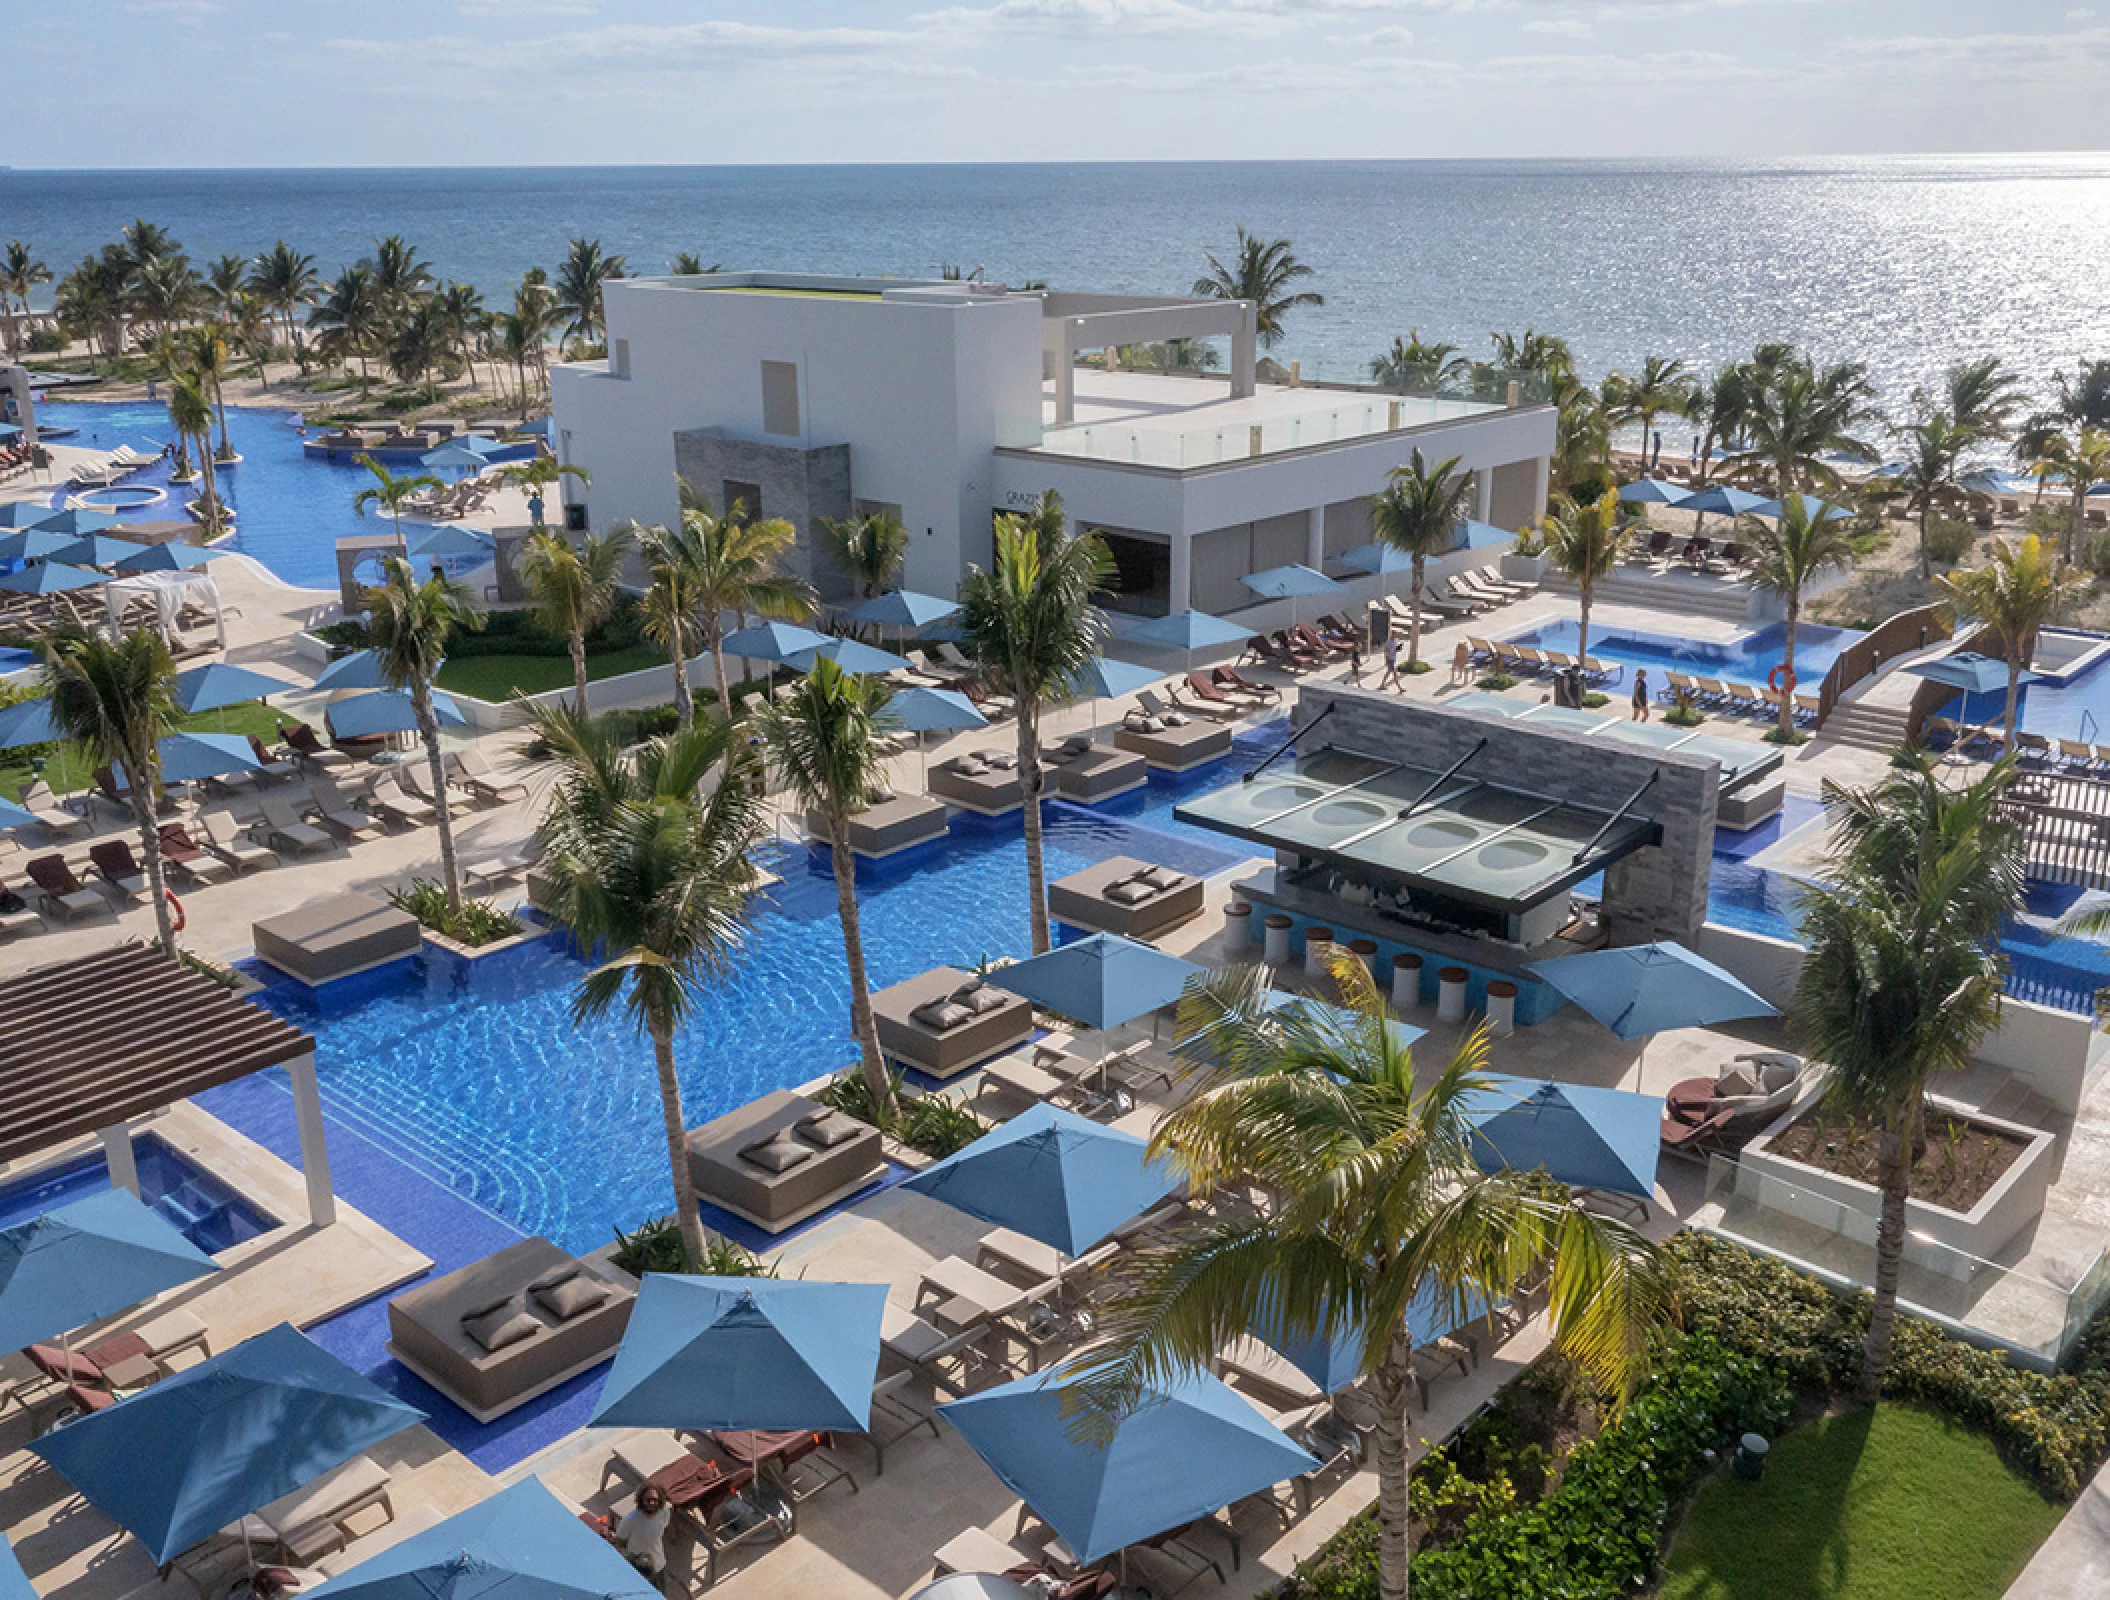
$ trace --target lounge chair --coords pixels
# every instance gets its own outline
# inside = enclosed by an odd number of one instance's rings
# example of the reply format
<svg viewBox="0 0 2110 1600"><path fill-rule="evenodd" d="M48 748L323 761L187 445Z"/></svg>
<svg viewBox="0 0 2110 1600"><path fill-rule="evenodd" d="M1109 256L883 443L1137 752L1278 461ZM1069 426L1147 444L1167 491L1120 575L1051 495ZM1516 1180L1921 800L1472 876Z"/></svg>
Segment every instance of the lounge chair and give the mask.
<svg viewBox="0 0 2110 1600"><path fill-rule="evenodd" d="M1736 1148L1788 1109L1808 1083L1808 1069L1801 1058L1784 1052L1764 1051L1741 1054L1722 1070L1712 1084L1702 1079L1675 1086L1667 1099L1659 1137L1665 1152L1696 1156Z"/></svg>
<svg viewBox="0 0 2110 1600"><path fill-rule="evenodd" d="M1231 666L1223 666L1212 669L1211 680L1219 686L1246 694L1266 704L1279 703L1283 697L1283 690L1278 686L1246 679Z"/></svg>
<svg viewBox="0 0 2110 1600"><path fill-rule="evenodd" d="M1265 635L1254 635L1247 642L1241 660L1250 660L1285 671L1296 672L1303 670L1305 664L1285 649L1278 647Z"/></svg>
<svg viewBox="0 0 2110 1600"><path fill-rule="evenodd" d="M1265 702L1258 696L1225 687L1199 672L1189 672L1185 676L1184 682L1190 694L1203 705L1212 705L1237 715L1259 709Z"/></svg>
<svg viewBox="0 0 2110 1600"><path fill-rule="evenodd" d="M41 892L44 909L70 921L79 916L110 909L110 902L94 889L81 883L60 855L52 854L31 859L25 863L24 871Z"/></svg>
<svg viewBox="0 0 2110 1600"><path fill-rule="evenodd" d="M0 937L9 937L42 929L42 919L21 895L0 881Z"/></svg>
<svg viewBox="0 0 2110 1600"><path fill-rule="evenodd" d="M460 751L448 758L450 779L479 799L495 803L527 799L527 785L515 779L504 778L492 767L488 759L481 751L471 748Z"/></svg>
<svg viewBox="0 0 2110 1600"><path fill-rule="evenodd" d="M161 851L165 863L179 872L188 880L201 884L215 881L229 874L232 869L195 842L183 824L172 822L162 824L159 830Z"/></svg>
<svg viewBox="0 0 2110 1600"><path fill-rule="evenodd" d="M267 842L275 849L303 855L333 849L334 841L330 833L303 820L289 797L281 794L267 794L261 798L262 828Z"/></svg>
<svg viewBox="0 0 2110 1600"><path fill-rule="evenodd" d="M39 780L30 784L23 793L20 803L50 834L68 836L88 832L90 825L85 817L63 806L45 781Z"/></svg>
<svg viewBox="0 0 2110 1600"><path fill-rule="evenodd" d="M486 888L521 875L534 867L540 857L540 842L531 836L503 850L465 861L461 868L463 877Z"/></svg>
<svg viewBox="0 0 2110 1600"><path fill-rule="evenodd" d="M420 753L419 757L404 761L397 769L401 784L413 797L435 808L445 805L451 817L471 809L477 804L475 797L464 791L448 789L443 782L437 794L430 787L429 763Z"/></svg>
<svg viewBox="0 0 2110 1600"><path fill-rule="evenodd" d="M274 756L257 735L252 733L247 736L248 743L259 765L259 771L264 781L278 781L291 778L300 768L297 756Z"/></svg>
<svg viewBox="0 0 2110 1600"><path fill-rule="evenodd" d="M341 783L334 780L325 780L310 786L311 807L308 813L321 828L347 843L382 832L382 823L363 808L360 796L347 792Z"/></svg>
<svg viewBox="0 0 2110 1600"><path fill-rule="evenodd" d="M1626 669L1623 663L1607 664L1598 658L1585 656L1580 661L1586 676L1593 683L1615 683L1623 680Z"/></svg>
<svg viewBox="0 0 2110 1600"><path fill-rule="evenodd" d="M202 813L198 820L206 839L205 848L238 873L256 867L275 863L279 858L277 851L250 837L229 812Z"/></svg>
<svg viewBox="0 0 2110 1600"><path fill-rule="evenodd" d="M333 749L324 744L311 726L303 722L280 726L279 735L282 742L303 765L324 769L348 767L354 758L343 749Z"/></svg>
<svg viewBox="0 0 2110 1600"><path fill-rule="evenodd" d="M145 897L148 891L148 876L134 856L128 842L120 838L99 842L91 847L89 855L96 874L114 889L127 902L136 902Z"/></svg>
<svg viewBox="0 0 2110 1600"><path fill-rule="evenodd" d="M393 773L383 776L374 783L367 797L367 810L392 824L411 826L431 825L437 822L437 811L428 803L405 792Z"/></svg>

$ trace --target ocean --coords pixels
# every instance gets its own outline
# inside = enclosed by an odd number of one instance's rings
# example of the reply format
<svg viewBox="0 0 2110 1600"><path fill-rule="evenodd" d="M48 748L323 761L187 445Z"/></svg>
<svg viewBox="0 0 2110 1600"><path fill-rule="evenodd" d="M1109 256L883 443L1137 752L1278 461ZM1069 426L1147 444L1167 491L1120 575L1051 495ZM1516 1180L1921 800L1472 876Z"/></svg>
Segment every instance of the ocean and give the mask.
<svg viewBox="0 0 2110 1600"><path fill-rule="evenodd" d="M2110 256L2110 155L1898 158L1748 163L1493 161L110 172L0 171L0 241L20 236L61 272L139 215L166 226L199 264L223 252L253 254L283 235L332 273L391 231L410 238L443 276L473 283L495 299L532 263L554 267L571 235L595 236L639 273L661 272L679 250L728 266L924 277L949 264L999 280L1123 292L1182 293L1239 226L1291 240L1327 304L1294 313L1276 355L1315 376L1354 377L1391 338L1414 329L1483 356L1490 331L1536 328L1568 337L1589 376L1660 353L1710 366L1772 339L1867 362L1893 415L1953 360L1998 351L2042 390L2055 369L2110 352L2110 302L2100 292L2101 261Z"/></svg>

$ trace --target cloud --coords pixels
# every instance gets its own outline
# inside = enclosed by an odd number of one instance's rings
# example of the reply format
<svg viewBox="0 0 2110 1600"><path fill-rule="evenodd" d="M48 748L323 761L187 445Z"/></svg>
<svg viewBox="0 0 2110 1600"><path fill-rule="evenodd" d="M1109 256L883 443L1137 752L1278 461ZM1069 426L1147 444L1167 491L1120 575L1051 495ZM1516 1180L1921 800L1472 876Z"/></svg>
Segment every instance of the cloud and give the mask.
<svg viewBox="0 0 2110 1600"><path fill-rule="evenodd" d="M221 10L220 0L128 0L123 9L129 14L167 17L185 26L199 26L206 17Z"/></svg>
<svg viewBox="0 0 2110 1600"><path fill-rule="evenodd" d="M1525 23L1523 31L1527 33L1553 36L1581 38L1590 36L1594 31L1590 23L1580 18L1572 17L1556 18L1535 18Z"/></svg>
<svg viewBox="0 0 2110 1600"><path fill-rule="evenodd" d="M517 18L527 16L583 16L595 14L597 7L589 0L458 0L458 8L464 16L474 18Z"/></svg>

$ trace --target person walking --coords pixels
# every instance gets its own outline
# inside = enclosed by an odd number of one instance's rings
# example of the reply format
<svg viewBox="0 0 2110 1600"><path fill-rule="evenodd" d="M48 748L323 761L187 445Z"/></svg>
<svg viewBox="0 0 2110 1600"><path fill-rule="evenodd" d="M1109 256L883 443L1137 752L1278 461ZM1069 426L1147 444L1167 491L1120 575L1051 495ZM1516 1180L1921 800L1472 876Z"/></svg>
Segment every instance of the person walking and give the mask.
<svg viewBox="0 0 2110 1600"><path fill-rule="evenodd" d="M1345 682L1359 687L1363 681L1364 646L1359 638L1351 645L1348 670L1345 676Z"/></svg>
<svg viewBox="0 0 2110 1600"><path fill-rule="evenodd" d="M1383 646L1384 672L1377 687L1383 689L1404 690L1398 669L1398 640L1396 635L1388 633Z"/></svg>
<svg viewBox="0 0 2110 1600"><path fill-rule="evenodd" d="M1462 639L1457 643L1453 653L1451 668L1451 681L1454 686L1461 685L1472 680L1472 665L1471 650L1467 642Z"/></svg>
<svg viewBox="0 0 2110 1600"><path fill-rule="evenodd" d="M1632 697L1632 720L1638 722L1649 722L1651 714L1651 703L1645 670L1636 668Z"/></svg>

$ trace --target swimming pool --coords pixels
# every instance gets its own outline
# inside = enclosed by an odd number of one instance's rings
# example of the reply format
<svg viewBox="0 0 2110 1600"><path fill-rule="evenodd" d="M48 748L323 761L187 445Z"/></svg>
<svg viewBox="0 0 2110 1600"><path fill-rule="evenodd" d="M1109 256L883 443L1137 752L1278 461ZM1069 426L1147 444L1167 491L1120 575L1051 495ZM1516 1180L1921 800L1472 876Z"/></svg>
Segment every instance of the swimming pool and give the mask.
<svg viewBox="0 0 2110 1600"><path fill-rule="evenodd" d="M241 463L219 472L218 490L236 514L236 534L225 547L253 556L289 585L336 590L335 539L375 531L376 522L353 511L354 496L374 479L348 457L328 458L306 452L291 411L254 407L228 407L228 432ZM157 402L108 403L53 400L38 405L38 421L79 430L71 443L110 451L123 444L152 454L173 437L165 406ZM139 506L99 506L124 520L163 520L185 516L182 508L196 497L197 485L171 486L169 462L159 462L124 479L125 486L166 490L167 498ZM54 505L64 502L63 488L50 497ZM391 470L416 470L397 462Z"/></svg>
<svg viewBox="0 0 2110 1600"><path fill-rule="evenodd" d="M668 1208L666 1157L648 1045L620 1020L573 1028L566 1009L585 966L554 937L472 962L433 953L314 992L282 980L260 997L272 1010L315 1035L321 1088L330 1111L420 1171L520 1228L582 1251ZM856 1053L846 1037L848 998L832 875L800 849L780 846L770 864L786 881L766 895L746 943L704 995L676 1045L688 1121L695 1126L775 1088L791 1086L849 1064ZM1022 838L1016 822L967 822L911 859L860 872L860 908L870 982L876 990L944 963L970 967L990 957L1029 954ZM1197 786L1218 785L1272 751L1280 732L1242 735L1233 761L1175 783L1155 779L1119 817L1058 802L1047 805L1047 870L1051 879L1119 854L1137 854L1195 874L1222 870L1244 854L1169 819L1173 800Z"/></svg>
<svg viewBox="0 0 2110 1600"><path fill-rule="evenodd" d="M1786 628L1778 622L1728 640L1695 640L1625 629L1592 627L1589 653L1595 658L1657 673L1674 670L1759 684L1781 663ZM1863 635L1855 631L1804 622L1797 627L1796 676L1806 686L1821 680L1839 654ZM1575 654L1581 637L1578 620L1564 619L1509 636L1508 642Z"/></svg>
<svg viewBox="0 0 2110 1600"><path fill-rule="evenodd" d="M151 1132L134 1136L133 1147L142 1200L200 1249L213 1255L269 1231L277 1222ZM105 1158L99 1151L0 1188L0 1229L26 1221L58 1206L113 1187Z"/></svg>

